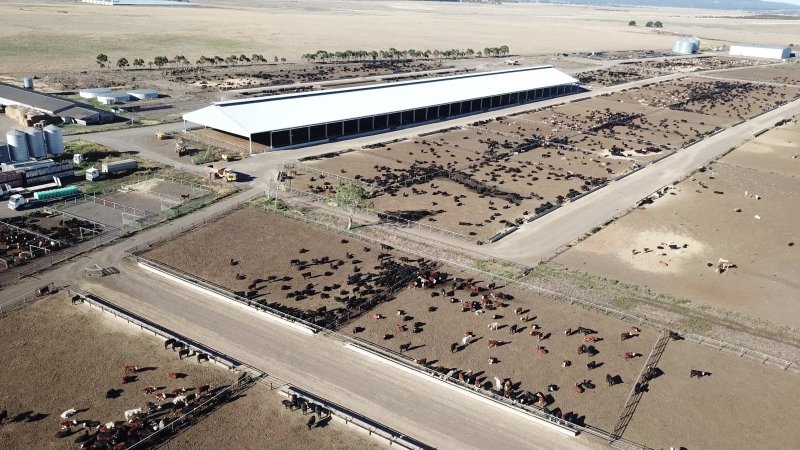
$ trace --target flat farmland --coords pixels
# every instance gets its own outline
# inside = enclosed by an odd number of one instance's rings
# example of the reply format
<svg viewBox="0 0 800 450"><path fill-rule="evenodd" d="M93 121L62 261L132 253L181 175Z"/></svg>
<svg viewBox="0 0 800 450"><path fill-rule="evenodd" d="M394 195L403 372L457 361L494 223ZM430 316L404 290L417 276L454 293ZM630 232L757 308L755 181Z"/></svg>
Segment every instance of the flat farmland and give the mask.
<svg viewBox="0 0 800 450"><path fill-rule="evenodd" d="M462 374L466 381L502 394L495 386L495 379L511 381L511 396L522 400L532 393L541 392L546 395L548 410L564 413L573 412L580 422L612 432L646 357L625 360L624 352L648 353L658 337L656 332L645 328L635 337L621 342L620 334L631 329L629 324L602 314L584 310L510 286L499 286L478 295L503 294L512 297L501 306L478 313L463 310L466 302L480 299L467 290L455 290L452 296L420 289L407 289L391 301L379 306L373 311L386 319L378 320L365 315L352 324L351 334L397 352L401 345L409 349L402 354L417 361L424 359L427 366L457 378ZM623 437L654 448L667 448L670 444L692 448L711 448L724 441L725 448L750 449L750 434L758 434L756 440L766 448L782 448L797 437L798 431L780 432L794 420L791 411L797 410L794 399L800 388L796 374L756 363L687 341L670 341L658 365L661 374L652 380ZM591 328L601 340L591 344L598 352L595 356L577 355L577 347L584 344L583 334L565 335L564 330L580 327ZM689 378L690 369L710 371L712 376L697 380ZM711 415L726 421L719 427L709 427L703 420ZM418 327L418 332L397 332L396 324ZM539 342L529 333L535 328L547 337ZM572 390L577 382L589 387L581 395ZM619 384L607 386L606 375L617 376ZM470 331L474 336L472 343L463 346L462 339ZM536 346L544 346L548 354L537 354ZM594 361L600 366L589 370L590 361ZM498 341L497 347L489 347L489 340ZM518 326L517 333L510 333L512 324ZM457 343L457 352L451 353L452 343ZM496 322L499 329L493 330L488 326ZM446 282L445 291L452 288L451 282ZM566 359L571 366L561 366ZM557 390L547 392L552 384ZM483 287L486 281L476 280Z"/></svg>
<svg viewBox="0 0 800 450"><path fill-rule="evenodd" d="M390 297L390 287L397 283L404 269L412 267L394 261L395 253L385 255L380 249L324 231L311 225L302 225L297 221L253 207L245 207L160 245L142 255L147 258L208 281L261 304L269 305L310 321L322 315L321 321L335 320L361 308L370 309L373 299ZM396 265L381 266L383 259ZM286 234L290 229L294 239L286 239Z"/></svg>
<svg viewBox="0 0 800 450"><path fill-rule="evenodd" d="M556 258L556 262L568 267L609 277L688 299L695 302L793 327L800 325L800 317L796 299L800 298L800 286L796 283L797 231L795 225L800 218L794 206L800 199L800 187L793 150L784 142L796 129L796 124L790 124L765 134L680 183L670 193L651 204L632 212ZM720 258L730 261L737 266L721 273L714 272Z"/></svg>

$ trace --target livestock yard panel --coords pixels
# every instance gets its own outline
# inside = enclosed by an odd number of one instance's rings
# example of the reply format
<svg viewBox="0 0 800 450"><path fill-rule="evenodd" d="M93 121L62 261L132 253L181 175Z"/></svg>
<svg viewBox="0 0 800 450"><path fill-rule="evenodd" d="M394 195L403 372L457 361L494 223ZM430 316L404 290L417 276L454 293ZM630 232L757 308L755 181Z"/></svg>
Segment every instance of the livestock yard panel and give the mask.
<svg viewBox="0 0 800 450"><path fill-rule="evenodd" d="M0 223L0 271L4 271L10 267L21 265L33 259L47 255L91 239L106 230L102 227L91 221L68 217L58 213L35 212L28 215L9 218Z"/></svg>
<svg viewBox="0 0 800 450"><path fill-rule="evenodd" d="M454 289L451 282L431 290L409 289L374 310L382 319L365 316L353 323L349 333L405 355L440 372L501 395L506 395L505 388L496 386L495 376L502 383L510 381L508 397L528 402L538 391L545 395L547 408L555 413L574 414L576 421L612 432L648 354L658 338L649 328L637 332L629 324L602 314L581 309L508 286L498 286L488 290L488 280L472 280L484 289L473 295L470 289ZM793 417L785 412L794 409L793 401L800 389L795 374L784 372L773 366L764 366L687 341L669 341L629 426L623 436L654 448L665 448L669 445L705 448L716 446L715 439L724 440L726 448L750 448L751 427L741 427L744 420L774 433L757 433L763 448L781 448L799 434L794 428L788 435L779 431L792 423ZM710 416L729 418L724 427L712 430L702 426L701 418ZM504 300L476 309L471 302L481 303L483 295L499 297L502 292ZM711 376L701 379L689 379L690 368L712 372ZM577 354L580 345L592 346L597 354ZM779 386L768 394L753 386ZM590 329L594 334L573 333L580 327ZM408 331L398 332L397 324L407 324ZM624 358L628 352L644 355L631 359ZM573 390L576 383L585 388L581 394ZM468 333L473 337L467 345L463 339ZM605 380L608 375L615 381L610 387ZM631 333L631 337L621 341L622 333ZM531 331L542 332L540 341ZM755 410L740 405L760 405ZM451 272L450 277L467 276Z"/></svg>
<svg viewBox="0 0 800 450"><path fill-rule="evenodd" d="M745 168L755 169L762 173L772 173L784 175L800 179L800 160L798 144L800 140L800 124L797 119L784 125L773 129L753 140L746 143L721 160L726 163Z"/></svg>
<svg viewBox="0 0 800 450"><path fill-rule="evenodd" d="M716 74L714 75L721 78L730 78L744 80L760 81L794 85L800 85L800 67L793 63L787 63L764 66L743 68Z"/></svg>
<svg viewBox="0 0 800 450"><path fill-rule="evenodd" d="M269 305L310 321L317 319L324 321L347 317L351 313L370 308L372 300L379 301L391 296L391 289L410 266L398 261L403 256L336 235L257 208L247 207L234 212L152 249L143 256L205 280L258 302ZM291 230L292 239L286 239L287 230Z"/></svg>
<svg viewBox="0 0 800 450"><path fill-rule="evenodd" d="M74 440L84 434L78 430L61 439L54 436L60 428L60 413L74 407L80 411L73 419L80 421L94 420L104 423L124 420L124 411L142 406L149 401L155 402L155 395L183 386L196 393L199 386L211 383L211 389L229 384L236 379L236 375L211 363L197 364L195 358L179 359L176 352L165 350L161 340L112 318L96 308L86 305L71 306L68 295L59 294L39 301L0 320L0 356L8 365L0 379L0 401L10 417L0 427L0 443L8 450L37 448L70 449L78 448ZM334 449L379 448L375 442L335 426L320 428L308 432L305 419L299 411L289 412L281 404L282 396L257 385L232 402L225 404L166 444L168 449L225 448L233 443L240 448L283 448L289 450L326 447ZM136 375L136 381L121 385L125 365L138 365L141 369ZM11 422L12 418L26 412L40 420ZM141 392L147 385L161 388L148 396ZM111 387L118 392L119 398L109 399L104 396ZM173 380L167 376L170 372L186 374L185 378Z"/></svg>
<svg viewBox="0 0 800 450"><path fill-rule="evenodd" d="M631 62L617 65L608 68L582 72L576 76L582 83L592 86L611 86L634 81L676 73L687 73L710 70L726 69L751 66L762 64L769 64L769 62L757 60L719 56L710 57L692 57L672 59L663 59Z"/></svg>
<svg viewBox="0 0 800 450"><path fill-rule="evenodd" d="M477 193L461 184L445 178L438 178L419 186L405 187L394 192L381 195L373 199L374 209L399 217L429 225L481 240L488 238L505 228L505 222L511 222L534 211L523 204L518 206L512 202Z"/></svg>
<svg viewBox="0 0 800 450"><path fill-rule="evenodd" d="M394 300L375 309L386 320L379 320L366 316L353 323L349 332L398 352L401 344L411 344L407 356L416 359L426 359L430 366L443 368L443 374L453 369L460 372L471 371L483 388L496 390L494 377L512 382L513 399L521 394L541 392L548 396L548 408L574 413L588 424L607 430L613 430L618 414L644 361L642 357L627 360L623 357L625 352L648 353L656 339L656 333L646 330L627 341L620 341L620 333L630 331L630 325L604 315L591 313L528 292L502 286L494 290L485 290L479 295L504 294L513 298L502 302L509 306L463 312L465 302L480 301L480 296L471 296L469 289L457 290L450 296L443 296L435 288L436 297L431 297L431 290L407 289ZM582 333L565 336L566 329L576 330L580 325L598 332L591 335L600 340L595 343L586 343ZM588 381L595 386L580 395L573 391L574 384ZM591 345L599 352L594 356L577 353L580 345ZM623 383L609 387L605 380L605 374L618 375ZM398 322L407 324L409 331L398 333L395 327ZM475 334L471 344L464 345L462 339L469 332ZM530 331L541 331L543 338L540 342ZM587 364L594 360L601 366L589 370ZM536 353L537 345L547 349L547 354ZM421 331L413 333L414 324L420 324ZM484 288L488 280L476 280ZM447 282L444 290L452 289L452 282ZM457 343L457 351L451 352L452 343ZM488 328L494 323L498 324L497 331ZM549 385L553 385L558 389L548 393ZM571 361L569 367L563 367L563 361ZM455 272L451 277L467 277ZM522 308L522 314L515 314L516 308ZM511 333L511 326L517 326L517 332ZM496 346L490 347L490 341L498 341ZM529 321L521 322L522 316L527 316ZM496 362L489 363L489 358L496 358Z"/></svg>
<svg viewBox="0 0 800 450"><path fill-rule="evenodd" d="M730 165L725 159L677 185L675 190L642 209L636 210L559 256L555 261L568 267L639 285L719 308L796 327L800 324L800 311L797 307L800 290L796 282L796 225L800 217L795 207L800 201L800 180L790 176ZM727 260L736 266L719 273L715 272L721 259ZM744 163L735 150L731 159Z"/></svg>
<svg viewBox="0 0 800 450"><path fill-rule="evenodd" d="M194 389L213 382L216 386L234 381L235 375L210 363L198 364L194 358L179 359L177 353L164 349L163 342L145 333L105 316L99 309L84 305L71 306L69 294L61 293L43 299L0 320L0 337L6 345L0 346L0 355L7 364L0 379L3 410L8 410L9 419L27 411L30 416L38 415L41 420L6 423L0 429L0 441L6 449L52 448L71 449L77 447L73 441L81 432L77 430L69 437L58 439L54 435L60 429L61 413L73 407L81 411L73 418L80 421L91 420L104 424L110 421L124 421L124 411L142 406L148 401L156 402L155 393L169 392L181 386ZM136 365L141 368L149 368L135 374L129 383L121 384L125 365ZM158 390L150 395L144 395L141 390L148 386L159 386ZM168 373L182 373L188 376L181 379L170 379ZM113 389L118 398L105 398L108 389ZM173 417L171 411L164 418Z"/></svg>
<svg viewBox="0 0 800 450"><path fill-rule="evenodd" d="M793 412L797 410L796 400L800 394L800 384L796 373L782 371L774 366L766 365L691 342L677 341L668 344L658 366L664 373L649 384L624 435L628 439L645 443L654 448L667 448L671 447L743 449L762 448L792 448L800 437L800 428L793 426L795 419ZM699 370L710 372L709 376L701 378L690 378L690 370Z"/></svg>

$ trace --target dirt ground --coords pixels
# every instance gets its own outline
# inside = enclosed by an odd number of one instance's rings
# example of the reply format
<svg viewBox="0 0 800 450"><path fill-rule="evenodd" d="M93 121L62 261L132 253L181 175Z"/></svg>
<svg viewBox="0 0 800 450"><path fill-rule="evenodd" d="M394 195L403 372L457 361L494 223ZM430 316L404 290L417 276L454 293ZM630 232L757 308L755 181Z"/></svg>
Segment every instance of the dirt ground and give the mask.
<svg viewBox="0 0 800 450"><path fill-rule="evenodd" d="M88 305L72 306L66 294L55 294L0 319L0 356L7 365L0 380L0 408L8 411L10 418L25 411L47 415L36 422L5 423L0 429L0 447L11 450L32 448L73 449L78 446L72 442L78 434L60 440L54 436L60 422L59 414L68 408L88 409L75 417L79 420L93 419L101 421L122 420L123 411L141 406L150 399L139 391L145 386L158 385L170 390L179 386L191 387L211 383L218 386L235 381L236 375L219 366L208 363L197 364L194 359L179 360L173 352L164 349L161 340L115 319ZM176 449L227 447L250 449L278 447L292 449L319 448L345 449L381 448L380 444L335 422L309 432L301 412L287 412L280 403L283 397L257 384L234 401L226 404L168 443L166 447ZM119 382L125 364L154 367L138 373L139 381L120 387ZM108 388L124 388L120 398L109 400L103 396ZM181 380L168 380L167 372L182 372L189 376Z"/></svg>
<svg viewBox="0 0 800 450"><path fill-rule="evenodd" d="M312 448L322 448L334 450L375 449L386 448L382 444L362 433L356 428L347 428L339 422L330 422L326 426L309 431L306 426L306 419L299 410L287 411L280 403L285 397L262 386L255 386L234 402L224 405L211 416L195 425L168 443L164 448L176 450L193 450L199 448L223 448L250 449L278 448L289 450L304 450Z"/></svg>
<svg viewBox="0 0 800 450"><path fill-rule="evenodd" d="M431 298L428 291L408 290L394 300L374 309L388 319L377 321L366 315L352 325L366 329L354 335L398 352L401 344L412 343L406 355L412 358L426 358L430 365L463 371L472 370L484 384L496 378L512 380L515 390L547 392L547 385L556 384L560 388L552 394L547 408L575 412L589 425L612 431L622 411L627 397L657 337L655 332L647 329L634 338L620 343L619 334L629 329L630 324L527 292L500 286L499 291L515 296L509 306L481 315L461 311L461 306L441 297ZM762 448L787 448L798 436L798 430L785 430L798 408L794 400L800 389L796 374L771 366L766 366L687 341L670 341L657 367L665 373L649 383L650 391L644 395L624 437L654 448L684 447L691 448L752 448L751 433ZM604 339L593 345L601 352L595 357L576 354L576 347L582 343L582 335L564 336L564 329L578 326L593 328ZM395 333L394 324L402 319L395 315L398 308L424 326L421 333ZM478 340L454 354L450 354L450 343L459 341L467 330L475 333ZM538 344L529 334L532 324L538 324L543 332L553 334ZM573 392L572 385L587 380L597 386L580 394ZM688 378L690 369L709 371L713 376L698 380ZM522 324L513 310L521 305L526 311L522 313L536 318ZM619 375L623 383L610 387L605 384L605 374ZM626 361L621 355L629 351L644 353L644 357ZM490 338L508 343L491 349L486 344ZM549 353L541 356L534 351L536 345L544 345ZM496 331L486 329L493 321L506 326ZM518 324L524 328L511 336L508 326ZM586 365L592 359L603 365L591 371ZM460 299L470 298L463 290L454 295ZM566 359L574 364L564 369L560 363ZM497 364L487 364L490 357L498 358ZM392 338L386 341L383 334L393 334ZM501 315L501 319L491 319L494 313ZM707 421L714 416L714 427ZM429 305L438 308L431 313Z"/></svg>
<svg viewBox="0 0 800 450"><path fill-rule="evenodd" d="M644 329L634 337L621 342L619 335L632 329L628 323L510 286L497 286L478 295L506 294L505 305L481 314L464 310L462 301L481 300L464 289L441 293L439 289L404 289L392 300L377 306L341 330L399 353L401 345L409 345L405 355L415 359L425 358L429 366L443 370L470 371L485 388L494 383L494 377L511 380L514 395L540 391L548 394L548 409L574 413L583 422L609 431L613 430L632 386L657 338L656 331ZM661 366L664 374L654 380L625 436L651 446L669 446L677 434L683 437L682 445L705 447L716 435L694 425L697 417L713 416L718 408L732 408L740 404L759 404L766 398L775 404L771 408L788 412L795 408L792 397L780 395L798 388L792 384L794 375L771 366L757 366L735 357L719 356L716 349L680 341L669 343ZM298 255L295 247L272 235L290 227L308 252L298 257L336 256L342 250L358 251L365 244L353 241L343 244L338 235L272 214L246 208L158 248L146 255L213 281L222 279L227 287L248 282L252 273L294 276L297 269L281 262ZM697 387L697 383L715 383L712 390L699 395L716 401L692 402L690 414L675 418L672 409L663 407L680 401L684 393ZM221 232L246 235L247 239L227 241L227 248L238 252L246 244L247 252L237 266L230 266L227 252L209 251L207 244ZM581 326L596 330L599 342L590 343L598 352L595 356L577 355L577 347L585 342L581 333L565 337L565 329ZM785 426L785 418L739 411L729 413L766 428ZM739 366L769 393L765 393L727 374L739 374ZM688 382L688 368L713 372L713 377ZM746 433L736 438L737 428L725 426L725 439L745 441ZM768 434L761 438L766 446L783 444L785 436L773 438ZM610 387L606 385L606 374L619 377L621 383ZM466 332L474 332L475 340L465 347L461 341ZM206 261L209 255L221 253L214 262L199 264L200 251ZM575 393L572 388L576 382L588 387L582 395ZM445 266L440 269L454 277L468 277ZM541 343L529 333L535 328L545 334ZM235 280L236 270L248 272L248 280ZM623 357L626 351L644 355L628 361ZM461 345L457 352L450 353L451 342ZM281 302L280 291L266 289ZM537 354L536 345L545 347L547 354ZM600 366L592 370L586 364L595 360ZM488 348L489 340L500 341L496 347ZM493 321L498 323L498 330L488 328ZM515 334L510 333L511 324L519 327ZM556 391L547 392L550 384L558 386ZM488 281L477 279L476 283L485 287ZM572 361L569 367L561 367L564 360ZM452 291L452 281L442 287ZM405 325L405 331L398 331L398 324ZM371 257L359 251L357 257ZM687 406L675 405L678 410Z"/></svg>
<svg viewBox="0 0 800 450"><path fill-rule="evenodd" d="M736 122L762 113L797 97L800 90L789 87L694 78L688 78L640 87L605 96L472 123L467 126L430 135L305 161L292 173L291 188L325 197L334 193L336 178L343 177L363 181L372 194L373 207L377 211L417 223L422 227L433 227L454 233L462 239L481 243L510 227L635 169L639 165L683 149ZM517 151L522 145L565 146L559 150L542 146L525 151ZM454 176L428 176L433 169L446 169Z"/></svg>
<svg viewBox="0 0 800 450"><path fill-rule="evenodd" d="M74 436L59 440L54 435L59 430L60 414L71 408L86 410L74 417L78 420L96 420L102 423L124 419L123 411L144 406L147 401L154 401L154 397L145 395L140 391L147 386L163 386L170 391L178 386L195 387L214 382L217 386L235 381L235 375L211 363L198 364L193 358L181 360L171 350L164 350L162 341L112 318L90 305L72 305L66 292L43 299L0 320L0 355L5 365L0 382L0 408L8 411L10 418L27 411L42 415L41 421L8 423L0 428L0 447L8 449L49 448L75 449ZM139 372L137 382L120 385L124 365L136 365L154 369ZM120 398L106 400L105 392L113 388L122 390ZM188 374L184 379L170 380L167 375L170 371ZM213 415L205 420L215 421Z"/></svg>
<svg viewBox="0 0 800 450"><path fill-rule="evenodd" d="M598 274L686 298L695 302L793 327L800 326L800 317L796 303L800 290L796 280L796 245L800 239L797 233L794 205L799 201L798 160L792 142L797 139L797 123L791 123L767 133L737 149L704 171L677 185L675 189L653 203L634 211L558 257L555 262L571 268ZM737 266L719 275L714 270L720 258L732 261Z"/></svg>
<svg viewBox="0 0 800 450"><path fill-rule="evenodd" d="M378 266L383 252L379 246L365 246L362 242L323 232L311 225L304 226L293 220L251 206L236 211L216 221L156 247L142 256L196 276L256 301L266 303L310 320L314 319L316 311L334 310L371 299L387 289L375 278L383 271ZM350 278L360 274L370 281L359 289ZM292 230L293 240L286 239L286 230ZM403 257L404 255L393 252L384 255ZM292 260L303 261L296 264Z"/></svg>
<svg viewBox="0 0 800 450"><path fill-rule="evenodd" d="M800 409L796 401L800 393L800 385L797 374L725 353L693 342L677 341L668 344L658 366L665 373L650 383L650 392L644 394L623 437L648 444L655 448L683 447L691 449L712 449L793 448L800 437L800 428L791 425ZM689 379L691 369L711 372L710 376L699 379Z"/></svg>
<svg viewBox="0 0 800 450"><path fill-rule="evenodd" d="M800 85L800 67L795 63L785 63L783 64L771 65L763 67L744 68L725 72L718 74L719 77L759 81L763 81L795 85Z"/></svg>

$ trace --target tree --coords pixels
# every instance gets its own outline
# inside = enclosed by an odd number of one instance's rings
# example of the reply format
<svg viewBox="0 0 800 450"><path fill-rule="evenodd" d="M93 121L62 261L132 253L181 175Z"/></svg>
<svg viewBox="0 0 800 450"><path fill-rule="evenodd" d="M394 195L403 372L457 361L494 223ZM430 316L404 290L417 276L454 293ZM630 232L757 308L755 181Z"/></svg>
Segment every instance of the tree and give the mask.
<svg viewBox="0 0 800 450"><path fill-rule="evenodd" d="M274 62L276 62L276 64L279 60L278 56L274 56Z"/></svg>
<svg viewBox="0 0 800 450"><path fill-rule="evenodd" d="M134 58L133 66L136 67L140 68L144 66L145 65L145 61L144 60L140 58L136 58L135 60Z"/></svg>
<svg viewBox="0 0 800 450"><path fill-rule="evenodd" d="M653 27L656 28L662 28L663 26L662 22L660 21L656 21L653 23Z"/></svg>
<svg viewBox="0 0 800 450"><path fill-rule="evenodd" d="M124 70L124 68L129 66L129 64L128 60L124 57L123 57L119 59L116 64L117 66L118 67Z"/></svg>
<svg viewBox="0 0 800 450"><path fill-rule="evenodd" d="M96 61L98 65L102 68L104 68L108 62L108 56L106 55L101 53L96 57Z"/></svg>
<svg viewBox="0 0 800 450"><path fill-rule="evenodd" d="M628 22L628 26L633 26L633 27L637 26L636 22L633 20L632 20Z"/></svg>
<svg viewBox="0 0 800 450"><path fill-rule="evenodd" d="M154 64L159 68L160 68L169 63L169 59L167 57L163 56L158 56L154 58L153 63Z"/></svg>
<svg viewBox="0 0 800 450"><path fill-rule="evenodd" d="M279 59L282 60L280 61L284 63L286 62L286 58L284 57Z"/></svg>
<svg viewBox="0 0 800 450"><path fill-rule="evenodd" d="M645 26L648 28L652 28L654 24L653 21L648 21Z"/></svg>
<svg viewBox="0 0 800 450"><path fill-rule="evenodd" d="M333 201L338 207L343 208L348 211L348 230L352 228L353 224L353 216L356 212L361 211L371 206L371 202L368 199L368 195L363 184L356 180L339 179L336 183L335 188L336 193L333 197Z"/></svg>

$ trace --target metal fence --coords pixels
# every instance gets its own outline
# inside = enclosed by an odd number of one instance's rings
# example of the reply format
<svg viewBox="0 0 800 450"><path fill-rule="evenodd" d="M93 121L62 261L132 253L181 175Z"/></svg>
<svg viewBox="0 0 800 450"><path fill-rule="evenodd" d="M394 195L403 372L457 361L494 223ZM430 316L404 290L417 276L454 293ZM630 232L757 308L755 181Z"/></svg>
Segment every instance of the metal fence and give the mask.
<svg viewBox="0 0 800 450"><path fill-rule="evenodd" d="M367 431L370 436L374 434L388 441L390 446L397 445L408 449L419 450L433 450L434 448L408 436L346 408L295 386L292 386L285 390L290 395L294 394L312 403L321 405L329 411L334 416L338 417L347 424L355 425Z"/></svg>
<svg viewBox="0 0 800 450"><path fill-rule="evenodd" d="M139 327L165 339L175 339L186 344L193 350L207 354L214 361L231 369L252 374L252 381L267 387L271 390L282 388L287 391L298 394L324 406L346 422L351 423L364 429L371 434L376 434L394 443L410 449L426 449L431 448L424 444L341 406L306 391L283 380L279 379L223 353L156 324L97 296L73 287L68 287L70 293L78 296L87 303L113 315L125 320L130 324ZM197 410L202 410L207 403L215 400L227 390L239 388L235 385L231 385L226 389L169 424L164 428L127 448L137 448L150 442L161 433L171 433L180 430Z"/></svg>
<svg viewBox="0 0 800 450"><path fill-rule="evenodd" d="M482 259L499 262L520 272L518 277L509 277L498 273L482 270L476 267L467 265L442 255L395 245L400 250L429 259L443 262L458 269L514 285L529 291L563 301L573 305L577 304L586 309L593 310L612 317L634 324L651 327L658 330L666 328L676 331L674 326L651 319L623 312L587 299L581 298L531 284L519 278L531 271L530 267L498 259L485 254L465 249L456 248L459 251L464 250L464 253ZM773 364L786 370L790 369L800 373L800 366L796 362L763 353L755 350L682 330L679 334L684 338L734 354L767 364ZM385 242L366 235L359 229L347 230L330 223L325 223L284 210L277 212L285 216L290 217L325 228L336 233L346 234L377 245Z"/></svg>
<svg viewBox="0 0 800 450"><path fill-rule="evenodd" d="M37 273L43 270L49 269L58 264L72 258L93 250L101 246L108 244L123 235L122 231L111 227L107 227L108 231L97 234L93 234L94 237L79 243L33 259L23 265L17 267L13 266L0 273L0 285L5 285L10 284L20 279Z"/></svg>
<svg viewBox="0 0 800 450"><path fill-rule="evenodd" d="M21 308L34 301L44 296L57 291L53 283L49 283L22 295L8 300L0 302L0 318L16 310Z"/></svg>

